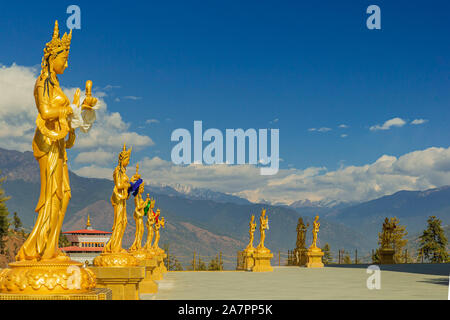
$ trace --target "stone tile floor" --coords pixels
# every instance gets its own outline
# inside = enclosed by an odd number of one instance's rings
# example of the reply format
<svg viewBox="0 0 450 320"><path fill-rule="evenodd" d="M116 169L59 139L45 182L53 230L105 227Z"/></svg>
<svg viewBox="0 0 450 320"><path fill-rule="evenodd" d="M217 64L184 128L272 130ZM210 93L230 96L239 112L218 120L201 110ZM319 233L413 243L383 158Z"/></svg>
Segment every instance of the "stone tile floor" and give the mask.
<svg viewBox="0 0 450 320"><path fill-rule="evenodd" d="M398 264L392 269L382 266L381 273L381 290L369 290L366 285L368 277L372 276L366 272L366 266L353 267L338 266L313 269L294 267L274 267L274 272L258 273L239 271L210 272L206 271L201 272L167 272L159 283L158 293L151 295L141 295L141 299L148 300L153 299L206 300L217 299L222 300L239 299L270 300L285 299L289 300L310 299L319 300L336 299L340 300L357 299L448 299L450 263L424 270L420 265L405 265L407 272L402 272Z"/></svg>

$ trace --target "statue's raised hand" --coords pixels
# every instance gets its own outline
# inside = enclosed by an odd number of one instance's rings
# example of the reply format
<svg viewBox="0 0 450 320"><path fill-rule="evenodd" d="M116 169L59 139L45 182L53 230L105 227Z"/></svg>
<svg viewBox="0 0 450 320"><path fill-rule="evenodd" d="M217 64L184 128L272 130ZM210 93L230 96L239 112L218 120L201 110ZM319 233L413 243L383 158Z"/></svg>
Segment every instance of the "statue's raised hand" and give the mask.
<svg viewBox="0 0 450 320"><path fill-rule="evenodd" d="M86 82L86 96L84 100L82 105L82 109L92 109L97 103L98 99L94 97L93 98L91 94L92 86L92 82L93 81L89 80L87 81Z"/></svg>

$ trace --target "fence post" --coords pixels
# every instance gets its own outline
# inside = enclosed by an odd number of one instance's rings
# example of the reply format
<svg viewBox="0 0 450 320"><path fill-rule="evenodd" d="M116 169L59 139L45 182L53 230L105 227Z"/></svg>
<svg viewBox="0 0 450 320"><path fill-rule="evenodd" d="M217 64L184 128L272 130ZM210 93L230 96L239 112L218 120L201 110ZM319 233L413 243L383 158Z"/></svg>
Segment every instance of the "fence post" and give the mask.
<svg viewBox="0 0 450 320"><path fill-rule="evenodd" d="M170 256L169 247L167 247L167 270L170 271Z"/></svg>
<svg viewBox="0 0 450 320"><path fill-rule="evenodd" d="M405 263L408 263L408 249L405 249Z"/></svg>
<svg viewBox="0 0 450 320"><path fill-rule="evenodd" d="M355 249L355 264L358 264L358 260L357 249Z"/></svg>
<svg viewBox="0 0 450 320"><path fill-rule="evenodd" d="M219 267L220 272L222 269L222 253L220 250L220 254Z"/></svg>
<svg viewBox="0 0 450 320"><path fill-rule="evenodd" d="M195 271L195 263L196 265L195 259L195 255L196 255L194 250L193 257L193 271Z"/></svg>
<svg viewBox="0 0 450 320"><path fill-rule="evenodd" d="M338 257L338 263L341 264L341 249L339 249L338 251L338 255L339 259Z"/></svg>

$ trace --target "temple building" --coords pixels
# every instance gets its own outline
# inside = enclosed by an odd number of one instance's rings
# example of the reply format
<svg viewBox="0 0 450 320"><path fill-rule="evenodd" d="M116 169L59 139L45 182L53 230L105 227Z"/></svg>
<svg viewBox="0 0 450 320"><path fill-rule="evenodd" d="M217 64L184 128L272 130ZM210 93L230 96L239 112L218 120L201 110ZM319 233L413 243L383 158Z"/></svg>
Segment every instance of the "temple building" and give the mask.
<svg viewBox="0 0 450 320"><path fill-rule="evenodd" d="M112 232L96 230L91 227L89 214L87 218L86 228L84 229L63 232L63 233L71 244L70 246L59 248L69 255L72 260L78 261L83 263L88 262L88 264L92 264L94 258L102 252L105 245L109 240L111 236Z"/></svg>

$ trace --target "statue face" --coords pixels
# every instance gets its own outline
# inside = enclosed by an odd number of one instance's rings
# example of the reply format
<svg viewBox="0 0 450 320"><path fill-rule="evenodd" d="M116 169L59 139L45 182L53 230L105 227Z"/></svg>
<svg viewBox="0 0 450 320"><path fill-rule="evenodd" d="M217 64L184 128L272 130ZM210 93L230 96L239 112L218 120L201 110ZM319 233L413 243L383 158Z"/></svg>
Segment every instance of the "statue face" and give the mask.
<svg viewBox="0 0 450 320"><path fill-rule="evenodd" d="M53 69L56 74L63 74L65 70L68 66L68 53L69 52L65 51L56 56L53 61Z"/></svg>
<svg viewBox="0 0 450 320"><path fill-rule="evenodd" d="M126 167L128 166L130 159L129 158L125 158L122 163L123 166Z"/></svg>

